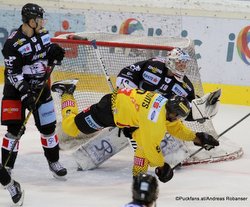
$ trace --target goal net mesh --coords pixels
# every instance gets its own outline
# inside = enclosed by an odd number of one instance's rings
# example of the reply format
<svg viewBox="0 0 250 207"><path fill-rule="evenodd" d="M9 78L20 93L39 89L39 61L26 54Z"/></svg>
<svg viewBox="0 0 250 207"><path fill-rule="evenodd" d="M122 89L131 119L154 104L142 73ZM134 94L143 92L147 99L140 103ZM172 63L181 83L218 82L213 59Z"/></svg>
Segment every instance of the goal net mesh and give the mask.
<svg viewBox="0 0 250 207"><path fill-rule="evenodd" d="M66 53L61 65L56 67L52 76L52 81L77 78L79 80L74 95L77 101L79 110L80 111L94 103L98 102L103 95L111 92L102 68L102 66L90 41L95 40L103 62L112 81L115 88L115 78L121 69L136 62L145 60L157 56L162 57L166 57L166 53L174 47L180 47L188 53L192 59L190 63L186 74L193 84L195 89L195 95L201 97L204 93L201 81L198 64L195 58L195 51L193 41L187 38L169 37L145 37L128 35L124 35L101 33L76 33L69 35L65 34L52 39L52 42L59 44L65 49ZM232 143L226 137L220 137L220 147L219 147L208 152L202 151L185 163L190 164L206 162L214 162L231 159L235 159L241 156L243 152L241 148ZM196 131L204 131L216 137L218 137L211 120L208 120L203 123L193 122L185 122L187 126ZM71 138L62 133L60 123L61 119L60 110L60 98L55 94L53 94L57 111L58 127L58 133L62 140L71 142ZM184 143L186 156L199 149L191 143ZM85 135L81 134L79 139L74 140L80 143L88 140L92 135Z"/></svg>

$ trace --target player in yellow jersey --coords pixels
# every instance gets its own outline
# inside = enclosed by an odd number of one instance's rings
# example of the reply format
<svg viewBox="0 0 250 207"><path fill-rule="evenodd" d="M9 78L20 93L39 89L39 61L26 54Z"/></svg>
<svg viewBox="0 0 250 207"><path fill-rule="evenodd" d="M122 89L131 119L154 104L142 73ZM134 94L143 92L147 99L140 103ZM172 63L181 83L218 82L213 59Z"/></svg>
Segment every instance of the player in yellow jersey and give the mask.
<svg viewBox="0 0 250 207"><path fill-rule="evenodd" d="M106 127L115 126L120 128L129 127L137 127L138 129L133 134L133 138L137 143L137 148L134 155L133 176L147 172L148 166L156 167L155 171L160 181L165 182L169 181L173 177L173 172L170 166L164 162L164 157L160 148L160 144L166 132L177 138L187 141L193 141L195 145L201 146L208 150L219 145L218 141L208 134L201 132L196 133L192 131L183 124L180 118L185 118L190 113L190 105L185 97L177 96L167 99L163 95L153 92L145 91L137 89L120 89L110 94L103 96L100 101L79 113L76 102L73 95L75 88L76 81L70 81L69 80L56 82L52 85L52 91L60 92L62 100L62 127L65 133L75 138L80 132L88 134L101 130Z"/></svg>

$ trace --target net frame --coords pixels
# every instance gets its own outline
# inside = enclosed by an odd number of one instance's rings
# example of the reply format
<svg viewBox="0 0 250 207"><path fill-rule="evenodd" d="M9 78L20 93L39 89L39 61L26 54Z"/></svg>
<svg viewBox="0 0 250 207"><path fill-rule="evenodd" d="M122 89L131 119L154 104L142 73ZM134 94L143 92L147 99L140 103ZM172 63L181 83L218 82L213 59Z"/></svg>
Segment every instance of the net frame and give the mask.
<svg viewBox="0 0 250 207"><path fill-rule="evenodd" d="M144 37L138 36L103 33L92 33L82 32L84 33L64 34L52 39L52 42L60 44L66 51L66 58L63 59L62 65L52 76L53 81L78 77L83 84L78 84L76 92L74 94L80 109L86 108L92 104L98 102L103 95L110 92L100 65L93 48L91 44L91 40L95 40L101 55L112 81L114 86L116 76L121 69L133 63L155 57L166 57L166 52L176 47L180 47L190 55L191 59L186 75L190 79L194 86L196 96L200 97L204 95L198 64L195 55L194 42L188 38L170 37ZM211 150L211 152L202 152L202 156L198 154L184 164L188 165L237 159L242 156L243 152L242 148L238 147L233 142L230 147L226 146L226 151L222 153L217 153L217 149ZM185 122L186 125L195 131L204 131L218 138L218 135L210 119L203 123L195 122ZM190 154L198 149L189 143L186 143L187 151ZM86 141L92 136L80 134L80 137L86 137ZM56 107L58 115L60 112L60 108ZM60 103L57 97L55 97L55 102ZM83 86L84 83L90 87ZM96 88L96 83L100 86ZM65 137L65 134L59 135ZM222 137L219 139L228 139ZM59 131L61 132L59 123ZM72 52L77 52L77 55ZM61 117L59 114L57 117Z"/></svg>

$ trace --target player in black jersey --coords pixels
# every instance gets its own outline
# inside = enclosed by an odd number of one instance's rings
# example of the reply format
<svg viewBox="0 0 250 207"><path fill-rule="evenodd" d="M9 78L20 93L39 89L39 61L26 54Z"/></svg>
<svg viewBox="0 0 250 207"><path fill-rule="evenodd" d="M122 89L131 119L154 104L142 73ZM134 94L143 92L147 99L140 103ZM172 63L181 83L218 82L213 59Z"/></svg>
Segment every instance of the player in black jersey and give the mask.
<svg viewBox="0 0 250 207"><path fill-rule="evenodd" d="M132 202L129 203L124 206L125 207L151 207L156 206L156 202L158 198L159 194L159 187L157 179L153 176L149 174L140 174L140 175L133 177L132 192Z"/></svg>
<svg viewBox="0 0 250 207"><path fill-rule="evenodd" d="M179 48L175 48L169 52L166 58L155 57L147 60L135 63L122 69L119 73L117 77L116 83L117 87L124 87L137 88L142 89L148 91L155 91L162 94L168 99L174 95L183 96L187 98L190 102L195 98L195 94L193 85L189 79L185 74L189 63L191 59L189 55L185 52ZM193 119L190 116L189 119Z"/></svg>
<svg viewBox="0 0 250 207"><path fill-rule="evenodd" d="M41 135L41 143L50 169L56 178L62 178L67 174L67 170L59 163L59 151L58 138L55 131L56 125L56 118L53 101L49 85L46 85L40 98L37 104L35 104L38 95L44 85L47 74L47 68L55 63L63 60L65 51L59 45L51 43L49 33L43 28L44 24L43 16L44 12L43 8L35 4L29 3L24 5L21 12L23 24L8 37L3 47L2 53L4 57L5 68L4 75L4 85L1 109L1 124L7 126L7 132L3 138L2 147L2 165L9 169L13 169L18 152L18 143L15 147L9 160L7 160L12 145L16 138L25 118L25 109L32 110L36 126Z"/></svg>

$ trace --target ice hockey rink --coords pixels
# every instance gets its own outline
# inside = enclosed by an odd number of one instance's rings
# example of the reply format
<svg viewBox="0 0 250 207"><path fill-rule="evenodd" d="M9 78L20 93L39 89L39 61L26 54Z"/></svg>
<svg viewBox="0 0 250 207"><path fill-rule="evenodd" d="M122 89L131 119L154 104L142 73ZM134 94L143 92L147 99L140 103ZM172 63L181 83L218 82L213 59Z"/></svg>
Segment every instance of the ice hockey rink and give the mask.
<svg viewBox="0 0 250 207"><path fill-rule="evenodd" d="M67 181L59 181L53 178L50 172L41 148L39 134L36 129L31 118L28 122L26 133L21 139L19 155L17 159L13 177L22 184L25 194L24 207L31 207L115 207L121 206L131 200L131 170L133 157L131 149L127 148L102 165L99 169L82 172L76 170L76 165L69 152L61 151L61 161L68 169ZM249 129L250 123L250 116L225 134L225 136L243 148L244 152L243 157L237 160L208 164L202 164L184 167L176 171L173 179L169 182L164 184L160 182L160 192L157 206L161 207L165 206L178 207L204 207L208 206L219 207L246 207L250 206L250 169L249 165L250 159L250 133ZM213 122L218 133L222 132L250 112L250 107L231 105L221 105L219 112ZM0 189L0 207L6 207L13 206L9 195L6 190ZM6 130L1 125L0 132L2 138Z"/></svg>

